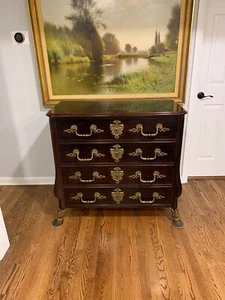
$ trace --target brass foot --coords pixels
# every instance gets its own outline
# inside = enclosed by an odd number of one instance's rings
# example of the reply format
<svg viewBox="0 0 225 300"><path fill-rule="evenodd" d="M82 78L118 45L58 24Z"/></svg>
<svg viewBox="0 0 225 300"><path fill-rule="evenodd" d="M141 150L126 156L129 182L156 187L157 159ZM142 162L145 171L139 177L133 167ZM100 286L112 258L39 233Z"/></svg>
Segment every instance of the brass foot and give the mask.
<svg viewBox="0 0 225 300"><path fill-rule="evenodd" d="M57 218L53 220L52 225L58 227L56 226L61 226L63 224L64 218L64 214L65 210L63 210L59 209L58 213Z"/></svg>
<svg viewBox="0 0 225 300"><path fill-rule="evenodd" d="M179 210L178 209L172 210L174 209L171 209L172 215L172 223L175 227L179 228L183 227L184 223L183 222L180 218L179 214Z"/></svg>

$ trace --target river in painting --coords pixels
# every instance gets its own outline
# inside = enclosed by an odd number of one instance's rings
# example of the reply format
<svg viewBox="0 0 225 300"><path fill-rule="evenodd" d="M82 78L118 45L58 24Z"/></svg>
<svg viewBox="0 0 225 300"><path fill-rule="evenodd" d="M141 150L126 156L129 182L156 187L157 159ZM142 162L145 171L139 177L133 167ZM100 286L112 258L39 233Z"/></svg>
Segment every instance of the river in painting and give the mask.
<svg viewBox="0 0 225 300"><path fill-rule="evenodd" d="M144 70L149 68L150 62L148 59L144 58L114 58L105 60L101 64L93 62L88 63L67 64L51 66L51 75L53 95L77 95L100 94L109 94L111 93L110 89L105 83L110 81L116 76L124 74L133 73Z"/></svg>

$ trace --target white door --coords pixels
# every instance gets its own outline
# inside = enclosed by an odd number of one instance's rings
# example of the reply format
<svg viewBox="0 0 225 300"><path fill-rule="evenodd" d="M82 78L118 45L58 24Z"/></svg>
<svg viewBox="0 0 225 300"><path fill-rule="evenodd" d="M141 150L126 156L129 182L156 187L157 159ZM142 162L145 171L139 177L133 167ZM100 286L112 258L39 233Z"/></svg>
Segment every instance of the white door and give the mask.
<svg viewBox="0 0 225 300"><path fill-rule="evenodd" d="M187 120L186 137L183 166L183 169L187 176L220 176L225 175L225 0L204 0L199 2L199 11L197 24L196 39L191 83L190 86L190 96ZM206 96L211 94L211 96L200 99L196 96L199 92L203 92Z"/></svg>

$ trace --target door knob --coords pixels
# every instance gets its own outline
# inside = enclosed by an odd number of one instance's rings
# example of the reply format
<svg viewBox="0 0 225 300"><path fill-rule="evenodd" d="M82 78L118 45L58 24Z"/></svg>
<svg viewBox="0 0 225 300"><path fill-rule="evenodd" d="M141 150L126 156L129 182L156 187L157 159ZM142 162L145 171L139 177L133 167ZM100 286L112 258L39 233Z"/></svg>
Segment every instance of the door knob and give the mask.
<svg viewBox="0 0 225 300"><path fill-rule="evenodd" d="M199 92L197 95L198 99L202 99L208 97L214 98L213 97L212 95L205 95L204 92Z"/></svg>

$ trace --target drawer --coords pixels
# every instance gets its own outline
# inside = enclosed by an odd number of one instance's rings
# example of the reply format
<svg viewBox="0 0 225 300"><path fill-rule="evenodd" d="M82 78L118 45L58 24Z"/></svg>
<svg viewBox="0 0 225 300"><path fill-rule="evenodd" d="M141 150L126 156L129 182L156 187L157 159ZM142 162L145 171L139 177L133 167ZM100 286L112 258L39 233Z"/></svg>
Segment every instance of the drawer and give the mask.
<svg viewBox="0 0 225 300"><path fill-rule="evenodd" d="M84 164L95 163L103 164L104 163L147 163L169 163L174 161L174 149L175 145L174 143L158 142L147 143L142 142L138 143L119 143L119 140L118 143L96 143L90 144L86 143L66 144L60 144L61 162L64 163Z"/></svg>
<svg viewBox="0 0 225 300"><path fill-rule="evenodd" d="M101 184L128 184L149 185L147 186L153 185L172 184L173 172L173 167L171 166L132 166L122 166L118 165L117 167L89 166L79 166L75 168L67 167L62 168L63 180L64 185L77 185L77 184L85 186L88 184L92 185Z"/></svg>
<svg viewBox="0 0 225 300"><path fill-rule="evenodd" d="M59 140L66 140L70 141L75 140L85 141L107 139L113 139L117 140L124 139L153 140L157 139L174 138L176 137L176 126L177 120L176 116L157 116L153 117L136 117L130 118L126 117L116 118L86 118L62 118L57 120L57 127L59 138Z"/></svg>
<svg viewBox="0 0 225 300"><path fill-rule="evenodd" d="M73 188L75 189L69 188L64 189L64 197L65 203L67 207L84 206L92 207L109 206L114 206L118 207L125 206L160 206L160 205L169 206L171 203L171 189L169 188L127 188L120 187L110 188L100 188Z"/></svg>

